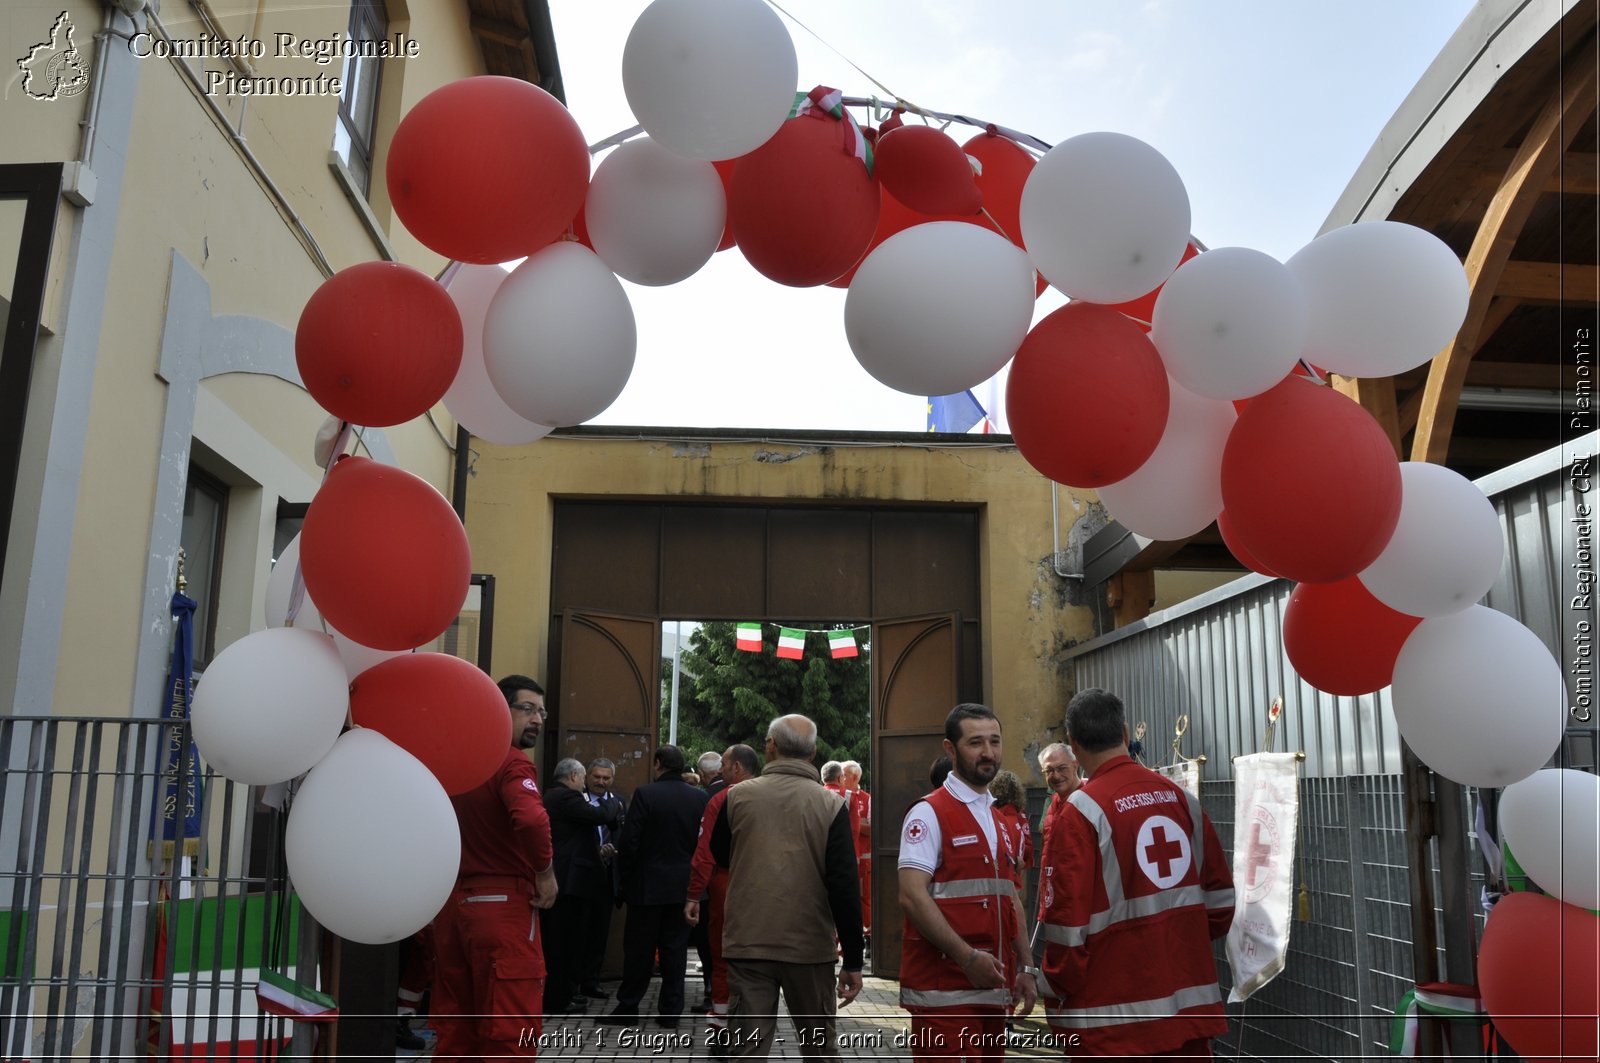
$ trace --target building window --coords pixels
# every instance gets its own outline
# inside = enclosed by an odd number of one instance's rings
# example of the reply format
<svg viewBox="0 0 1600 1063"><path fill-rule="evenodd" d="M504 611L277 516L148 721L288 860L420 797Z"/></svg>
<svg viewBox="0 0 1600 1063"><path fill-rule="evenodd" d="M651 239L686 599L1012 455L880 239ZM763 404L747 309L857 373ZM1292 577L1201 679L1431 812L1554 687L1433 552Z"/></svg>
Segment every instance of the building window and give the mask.
<svg viewBox="0 0 1600 1063"><path fill-rule="evenodd" d="M374 55L355 54L345 59L333 148L340 156L364 195L370 189L373 149L381 68L381 60ZM388 19L379 0L352 0L349 36L353 42L382 42L388 35ZM350 50L357 52L377 50L356 47Z"/></svg>
<svg viewBox="0 0 1600 1063"><path fill-rule="evenodd" d="M186 594L198 604L194 620L194 666L197 671L204 669L213 657L215 649L216 606L221 584L223 532L225 524L228 492L226 485L192 464L189 469L181 534L181 545L185 553Z"/></svg>

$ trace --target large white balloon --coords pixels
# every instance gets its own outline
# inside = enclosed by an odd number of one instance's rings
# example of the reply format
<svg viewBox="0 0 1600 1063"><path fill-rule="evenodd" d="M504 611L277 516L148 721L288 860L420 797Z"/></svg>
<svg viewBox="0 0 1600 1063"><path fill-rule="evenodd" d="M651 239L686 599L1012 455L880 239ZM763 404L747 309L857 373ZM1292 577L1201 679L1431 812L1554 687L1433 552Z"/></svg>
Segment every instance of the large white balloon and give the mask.
<svg viewBox="0 0 1600 1063"><path fill-rule="evenodd" d="M549 433L550 427L527 420L510 408L495 390L485 367L483 347L483 324L490 303L508 274L498 265L462 264L446 287L461 317L464 340L462 361L456 377L443 397L443 402L453 417L475 436L501 445L520 445L536 441Z"/></svg>
<svg viewBox="0 0 1600 1063"><path fill-rule="evenodd" d="M620 277L641 285L662 286L677 283L698 271L714 254L722 236L726 217L726 197L720 176L710 163L683 158L646 137L621 144L599 165L591 181L585 207L586 226L592 245L602 261Z"/></svg>
<svg viewBox="0 0 1600 1063"><path fill-rule="evenodd" d="M192 708L192 732L200 754L217 772L235 781L252 785L268 785L283 782L305 773L327 753L338 736L348 713L348 678L329 634L296 627L264 629L234 642L217 655L198 682Z"/></svg>
<svg viewBox="0 0 1600 1063"><path fill-rule="evenodd" d="M328 632L332 637L349 679L353 682L358 675L376 665L398 656L414 653L416 649L398 650L386 650L369 647L355 642L336 630L329 628Z"/></svg>
<svg viewBox="0 0 1600 1063"><path fill-rule="evenodd" d="M990 378L1011 359L1027 334L1035 301L1035 277L1028 256L995 232L965 222L939 221L913 226L890 237L870 253L857 270L848 290L844 312L845 333L855 357L874 378L894 389L914 395L939 396L961 392Z"/></svg>
<svg viewBox="0 0 1600 1063"><path fill-rule="evenodd" d="M511 409L528 420L555 426L578 425L609 407L626 385L634 364L637 336L632 308L618 279L593 252L574 241L560 241L533 254L507 277L494 296L484 319L483 342L486 369L496 391Z"/></svg>
<svg viewBox="0 0 1600 1063"><path fill-rule="evenodd" d="M1569 904L1588 909L1600 908L1600 776L1584 771L1552 768L1540 771L1506 788L1500 799L1498 813L1501 841L1510 847L1520 865L1540 888Z"/></svg>
<svg viewBox="0 0 1600 1063"><path fill-rule="evenodd" d="M1498 516L1491 502L1468 480L1444 466L1422 462L1401 462L1402 494L1400 517L1394 533L1385 549L1359 577L1369 591L1391 609L1414 616L1435 617L1462 610L1479 601L1490 589L1502 566L1504 543Z"/></svg>
<svg viewBox="0 0 1600 1063"><path fill-rule="evenodd" d="M299 562L300 537L297 533L282 550L269 575L265 596L265 618L268 628L285 626L292 591L293 578ZM326 630L321 614L307 592L303 591L301 605L295 617L295 627L313 631Z"/></svg>
<svg viewBox="0 0 1600 1063"><path fill-rule="evenodd" d="M637 19L626 41L622 61L623 88L631 109L647 133L667 149L688 158L709 161L739 157L764 143L779 128L793 106L798 80L798 63L792 40L778 15L760 0L655 0Z"/></svg>
<svg viewBox="0 0 1600 1063"><path fill-rule="evenodd" d="M1117 521L1136 534L1160 541L1182 540L1197 533L1216 520L1222 510L1221 465L1223 450L1238 415L1231 402L1196 395L1169 378L1170 403L1167 424L1155 451L1138 470L1123 480L1098 488L1101 501Z"/></svg>
<svg viewBox="0 0 1600 1063"><path fill-rule="evenodd" d="M1304 347L1306 334L1306 302L1293 275L1279 261L1250 248L1226 247L1206 252L1181 265L1163 286L1154 307L1150 337L1160 353L1169 375L1186 389L1212 399L1243 399L1270 389L1292 371Z"/></svg>
<svg viewBox="0 0 1600 1063"><path fill-rule="evenodd" d="M1462 264L1450 248L1426 230L1404 223L1375 220L1334 229L1310 242L1286 263L1299 280L1307 298L1309 327L1304 357L1313 364L1344 376L1379 378L1402 373L1434 358L1450 341L1463 322L1470 294Z"/></svg>
<svg viewBox="0 0 1600 1063"><path fill-rule="evenodd" d="M1505 787L1541 769L1564 735L1565 689L1560 666L1535 633L1507 615L1479 605L1463 611L1422 621L1403 644L1395 664L1392 691L1395 716L1402 736L1420 759L1440 774L1459 783L1482 787Z"/></svg>
<svg viewBox="0 0 1600 1063"><path fill-rule="evenodd" d="M285 834L285 857L291 884L309 912L324 926L342 937L367 944L383 944L404 939L431 921L447 901L457 874L460 856L460 831L451 801L433 774L416 758L374 730L357 728L346 733L301 784L291 807Z"/></svg>
<svg viewBox="0 0 1600 1063"><path fill-rule="evenodd" d="M1168 160L1152 147L1133 137L1111 132L1093 132L1066 139L1044 155L1028 176L1020 201L1020 225L1025 245L1040 273L1056 288L1075 298L1101 303L1119 303L1140 297L1159 287L1180 263L1190 235L1190 203L1181 179Z"/></svg>

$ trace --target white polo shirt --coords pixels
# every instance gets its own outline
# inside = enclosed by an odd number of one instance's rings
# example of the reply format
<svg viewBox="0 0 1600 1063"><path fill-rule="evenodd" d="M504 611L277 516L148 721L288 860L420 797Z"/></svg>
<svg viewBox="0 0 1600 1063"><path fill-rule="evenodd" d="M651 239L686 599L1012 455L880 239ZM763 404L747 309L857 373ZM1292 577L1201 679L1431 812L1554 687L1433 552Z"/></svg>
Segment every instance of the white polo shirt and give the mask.
<svg viewBox="0 0 1600 1063"><path fill-rule="evenodd" d="M938 818L931 804L923 799L911 808L903 822L898 867L913 868L932 874L939 867L942 850L942 837ZM967 807L988 842L991 858L997 860L998 840L991 809L995 799L986 791L976 791L952 771L944 780L943 787Z"/></svg>

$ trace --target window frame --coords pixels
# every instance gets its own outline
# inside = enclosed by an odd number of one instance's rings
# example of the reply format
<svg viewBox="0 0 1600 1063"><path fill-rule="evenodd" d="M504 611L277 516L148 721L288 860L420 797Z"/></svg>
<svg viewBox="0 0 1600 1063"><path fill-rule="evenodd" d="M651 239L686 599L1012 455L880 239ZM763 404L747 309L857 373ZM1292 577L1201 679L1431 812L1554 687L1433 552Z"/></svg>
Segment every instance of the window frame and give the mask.
<svg viewBox="0 0 1600 1063"><path fill-rule="evenodd" d="M348 153L344 159L346 166L358 180L363 195L369 194L371 186L379 99L382 88L383 60L379 57L350 56L347 61L337 109L339 128L335 130L335 150L338 144L340 129L348 141ZM388 39L389 21L387 12L380 0L352 0L348 36L353 43L369 39L379 42ZM349 99L357 90L363 65L371 63L374 73L370 97L365 106L365 117L356 115ZM358 161L360 173L356 174L351 164ZM362 36L363 29L371 34L370 38Z"/></svg>

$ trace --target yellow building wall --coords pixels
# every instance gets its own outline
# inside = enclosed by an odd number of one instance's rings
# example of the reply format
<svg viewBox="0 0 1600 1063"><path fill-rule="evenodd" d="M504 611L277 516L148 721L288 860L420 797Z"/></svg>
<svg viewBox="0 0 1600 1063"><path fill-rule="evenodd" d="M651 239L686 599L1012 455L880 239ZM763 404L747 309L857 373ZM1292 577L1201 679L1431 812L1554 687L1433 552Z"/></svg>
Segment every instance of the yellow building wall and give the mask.
<svg viewBox="0 0 1600 1063"><path fill-rule="evenodd" d="M776 500L961 503L980 507L980 570L983 617L984 696L1002 720L1007 737L1008 765L1023 774L1022 751L1028 744L1058 739L1070 676L1057 663L1065 648L1094 634L1092 610L1080 604L1082 591L1054 573L1050 485L1011 447L941 447L909 442L895 445L820 445L812 442L639 440L555 435L524 447L501 447L473 440L477 455L468 499L467 526L475 571L496 575L494 635L496 673L547 674L554 500L599 495L639 499ZM1088 501L1063 489L1061 507L1064 529L1088 511Z"/></svg>

